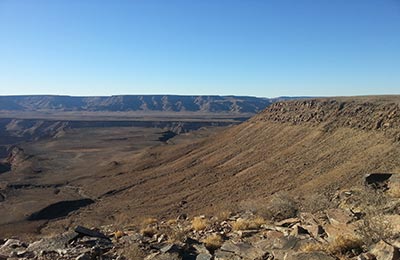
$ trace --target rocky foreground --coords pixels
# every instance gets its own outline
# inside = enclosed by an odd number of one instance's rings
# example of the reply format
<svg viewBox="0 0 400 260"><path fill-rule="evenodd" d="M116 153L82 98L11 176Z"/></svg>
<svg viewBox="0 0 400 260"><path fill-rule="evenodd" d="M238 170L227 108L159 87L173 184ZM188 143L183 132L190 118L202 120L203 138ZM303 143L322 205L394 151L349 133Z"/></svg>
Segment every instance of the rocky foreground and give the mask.
<svg viewBox="0 0 400 260"><path fill-rule="evenodd" d="M304 260L309 259L328 260L332 259L383 260L391 260L400 259L400 223L399 176L387 174L368 175L365 180L367 188L338 191L333 197L324 201L323 197L316 199L308 206L309 212L297 207L295 202L281 194L272 199L268 205L244 206L251 209L234 213L228 212L220 212L213 217L199 216L190 219L184 214L170 220L144 219L139 225L111 225L91 229L79 226L74 229L29 243L13 238L0 240L0 259L74 259L78 260L93 259L193 259L202 260L271 259Z"/></svg>

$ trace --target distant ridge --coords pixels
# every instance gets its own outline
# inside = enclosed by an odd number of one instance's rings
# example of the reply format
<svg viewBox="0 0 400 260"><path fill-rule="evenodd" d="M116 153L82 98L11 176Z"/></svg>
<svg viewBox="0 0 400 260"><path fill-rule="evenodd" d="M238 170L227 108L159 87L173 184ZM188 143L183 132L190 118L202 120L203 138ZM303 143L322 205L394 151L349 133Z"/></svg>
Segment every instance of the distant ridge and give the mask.
<svg viewBox="0 0 400 260"><path fill-rule="evenodd" d="M124 95L101 97L102 96L83 97L44 95L29 95L25 96L0 96L0 110L17 111L44 111L48 110L65 111L156 111L179 112L196 112L219 113L223 112L234 113L258 113L274 102L294 98L286 97L273 99L244 96L191 96L169 95Z"/></svg>

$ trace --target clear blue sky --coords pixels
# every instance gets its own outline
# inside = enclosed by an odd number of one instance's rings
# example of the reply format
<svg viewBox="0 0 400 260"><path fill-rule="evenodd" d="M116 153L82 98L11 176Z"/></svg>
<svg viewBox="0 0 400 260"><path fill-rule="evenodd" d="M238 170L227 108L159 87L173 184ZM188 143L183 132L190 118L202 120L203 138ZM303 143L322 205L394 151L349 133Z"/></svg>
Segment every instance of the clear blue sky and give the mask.
<svg viewBox="0 0 400 260"><path fill-rule="evenodd" d="M284 95L352 95L375 94L400 94L400 0L171 0L96 0L0 0L0 95L17 94L57 94L80 95L145 94L226 94L264 96L270 97Z"/></svg>

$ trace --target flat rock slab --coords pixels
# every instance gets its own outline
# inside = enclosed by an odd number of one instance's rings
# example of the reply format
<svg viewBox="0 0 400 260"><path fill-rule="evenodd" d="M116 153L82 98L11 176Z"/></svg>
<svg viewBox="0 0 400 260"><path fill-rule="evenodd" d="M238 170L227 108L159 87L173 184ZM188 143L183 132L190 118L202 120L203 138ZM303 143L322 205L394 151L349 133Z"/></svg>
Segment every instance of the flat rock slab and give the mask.
<svg viewBox="0 0 400 260"><path fill-rule="evenodd" d="M202 253L196 256L196 260L210 260L212 259L212 255L210 255L212 254Z"/></svg>
<svg viewBox="0 0 400 260"><path fill-rule="evenodd" d="M81 226L77 226L75 229L75 232L79 234L84 236L95 237L107 239L109 239L109 237L108 237L102 233L97 231L86 228Z"/></svg>
<svg viewBox="0 0 400 260"><path fill-rule="evenodd" d="M57 252L57 251L66 249L69 243L80 235L73 231L70 231L54 237L44 238L29 245L27 249L29 251L33 251L37 252L42 251L52 251Z"/></svg>
<svg viewBox="0 0 400 260"><path fill-rule="evenodd" d="M313 252L309 253L296 253L287 255L286 260L334 260L336 259L332 257L320 252Z"/></svg>
<svg viewBox="0 0 400 260"><path fill-rule="evenodd" d="M258 248L246 243L236 243L236 244L230 241L226 241L222 246L220 250L222 251L229 252L244 258L245 259L254 259L263 257L266 253L266 252L259 248Z"/></svg>
<svg viewBox="0 0 400 260"><path fill-rule="evenodd" d="M399 260L400 258L400 254L399 249L381 240L381 241L377 243L373 249L372 248L371 253L375 256L377 260Z"/></svg>
<svg viewBox="0 0 400 260"><path fill-rule="evenodd" d="M335 225L346 224L350 223L353 219L353 218L350 212L348 212L342 209L328 209L326 213L328 219L330 223L330 224Z"/></svg>

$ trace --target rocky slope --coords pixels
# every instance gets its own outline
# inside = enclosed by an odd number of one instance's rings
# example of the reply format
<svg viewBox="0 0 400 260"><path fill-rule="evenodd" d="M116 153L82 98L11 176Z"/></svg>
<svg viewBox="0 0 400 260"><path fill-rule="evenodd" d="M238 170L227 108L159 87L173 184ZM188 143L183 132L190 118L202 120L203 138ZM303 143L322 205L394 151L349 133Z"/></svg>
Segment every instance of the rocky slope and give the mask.
<svg viewBox="0 0 400 260"><path fill-rule="evenodd" d="M50 236L28 243L13 239L0 240L0 257L12 259L71 259L82 260L86 259L153 260L265 260L342 260L346 259L361 260L396 260L400 258L400 224L400 201L387 195L394 191L400 180L393 176L389 176L388 189L383 191L377 186L369 186L359 190L349 190L338 192L329 200L329 204L322 210L311 212L298 211L295 204L286 198L272 200L264 207L269 209L270 215L265 219L265 212L246 211L234 212L220 212L213 216L197 216L189 219L184 213L173 219L159 220L152 218L144 218L139 225L118 222L105 226L88 228L79 226L62 233ZM375 181L368 184L384 184L384 182L376 181L377 175L370 175L366 179ZM368 193L378 196L380 200L364 198ZM292 213L289 209L295 209Z"/></svg>
<svg viewBox="0 0 400 260"><path fill-rule="evenodd" d="M157 111L180 112L184 111L199 112L257 113L274 101L266 98L230 96L188 96L166 95L123 95L121 96L99 97L81 97L59 96L0 96L0 110L34 111L41 110L76 111Z"/></svg>
<svg viewBox="0 0 400 260"><path fill-rule="evenodd" d="M209 138L194 143L155 147L141 153L121 159L121 166L118 170L125 173L126 178L110 178L105 185L103 181L91 182L93 189L92 196L102 198L95 210L99 215L111 215L122 207L126 213L137 216L146 215L165 216L183 213L199 214L226 207L234 207L247 200L264 200L276 192L284 190L295 195L300 201L321 193L333 194L338 189L361 185L360 176L373 172L390 173L400 172L400 154L398 104L399 97L392 97L390 102L384 102L379 99L369 102L356 98L352 101L338 99L288 102L272 106L254 118L248 121ZM314 113L324 115L321 122L300 119ZM94 212L83 212L80 216L90 219ZM315 109L308 109L306 104L314 104ZM102 196L109 191L113 191L113 196ZM341 107L340 102L345 102Z"/></svg>

